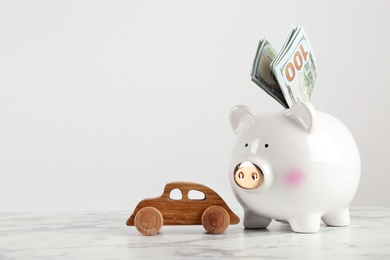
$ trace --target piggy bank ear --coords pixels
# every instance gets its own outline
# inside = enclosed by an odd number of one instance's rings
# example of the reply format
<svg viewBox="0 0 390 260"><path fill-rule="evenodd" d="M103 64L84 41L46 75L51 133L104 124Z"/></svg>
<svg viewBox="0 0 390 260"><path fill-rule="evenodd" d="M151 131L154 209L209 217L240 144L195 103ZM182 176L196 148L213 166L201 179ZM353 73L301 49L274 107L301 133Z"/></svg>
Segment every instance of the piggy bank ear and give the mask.
<svg viewBox="0 0 390 260"><path fill-rule="evenodd" d="M310 103L301 101L300 102L296 102L294 103L286 114L288 117L296 122L302 127L310 134L314 132L316 127L316 120L317 114L315 109Z"/></svg>
<svg viewBox="0 0 390 260"><path fill-rule="evenodd" d="M230 113L229 120L230 120L230 124L235 134L237 134L247 128L254 123L254 118L256 114L252 109L246 106L240 105L238 105L233 108Z"/></svg>

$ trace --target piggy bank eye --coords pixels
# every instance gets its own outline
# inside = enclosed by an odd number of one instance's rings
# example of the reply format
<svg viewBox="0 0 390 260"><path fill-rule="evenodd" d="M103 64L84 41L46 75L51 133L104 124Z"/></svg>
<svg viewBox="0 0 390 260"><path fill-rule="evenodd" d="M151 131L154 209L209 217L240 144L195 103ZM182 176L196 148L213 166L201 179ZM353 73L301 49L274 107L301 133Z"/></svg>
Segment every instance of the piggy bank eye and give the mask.
<svg viewBox="0 0 390 260"><path fill-rule="evenodd" d="M265 144L265 148L268 148L270 146L267 144Z"/></svg>
<svg viewBox="0 0 390 260"><path fill-rule="evenodd" d="M248 143L247 144L246 142L245 147L248 147Z"/></svg>

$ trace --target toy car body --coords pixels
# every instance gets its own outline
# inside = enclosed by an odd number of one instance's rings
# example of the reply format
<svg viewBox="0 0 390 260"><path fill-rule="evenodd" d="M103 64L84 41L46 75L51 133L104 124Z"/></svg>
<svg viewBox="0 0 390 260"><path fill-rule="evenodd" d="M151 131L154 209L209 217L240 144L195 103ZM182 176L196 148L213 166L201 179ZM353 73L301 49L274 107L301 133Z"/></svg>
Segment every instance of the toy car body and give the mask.
<svg viewBox="0 0 390 260"><path fill-rule="evenodd" d="M139 232L145 235L154 235L161 229L162 225L197 225L202 224L209 233L216 234L223 233L230 224L236 224L240 222L239 218L228 206L218 194L211 189L203 185L189 182L173 182L167 184L161 197L142 200L137 206L132 214L126 222L127 226L136 226ZM203 198L191 199L189 194L192 190L205 195ZM177 189L182 193L181 199L175 199L170 196L171 192Z"/></svg>

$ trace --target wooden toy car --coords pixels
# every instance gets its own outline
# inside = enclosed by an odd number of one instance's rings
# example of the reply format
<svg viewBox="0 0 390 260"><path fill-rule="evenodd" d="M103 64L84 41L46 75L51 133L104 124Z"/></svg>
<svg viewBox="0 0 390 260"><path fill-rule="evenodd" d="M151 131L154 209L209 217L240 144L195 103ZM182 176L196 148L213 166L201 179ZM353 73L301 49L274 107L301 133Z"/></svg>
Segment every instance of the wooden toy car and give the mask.
<svg viewBox="0 0 390 260"><path fill-rule="evenodd" d="M138 204L133 213L125 223L129 226L136 226L137 230L144 235L151 236L159 232L163 225L198 225L202 224L206 231L212 234L218 234L222 233L228 228L229 224L237 224L240 220L238 216L232 211L218 194L211 189L203 185L189 182L173 182L167 184L161 197L143 200ZM175 199L170 196L172 190L181 191L181 199ZM189 195L193 190L205 196L199 198L191 198Z"/></svg>

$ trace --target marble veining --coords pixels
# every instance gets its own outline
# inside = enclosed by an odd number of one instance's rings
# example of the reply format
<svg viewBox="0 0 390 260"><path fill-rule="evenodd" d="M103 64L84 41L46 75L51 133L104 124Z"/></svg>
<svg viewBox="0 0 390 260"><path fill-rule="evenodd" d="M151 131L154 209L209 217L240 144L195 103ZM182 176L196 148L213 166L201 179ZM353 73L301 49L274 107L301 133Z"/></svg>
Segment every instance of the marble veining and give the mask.
<svg viewBox="0 0 390 260"><path fill-rule="evenodd" d="M127 227L124 222L131 215L131 211L92 212L36 213L0 213L0 259L38 259L42 260L51 259L61 260L70 259L138 259L142 258L157 259L182 259L187 257L193 259L207 258L212 259L228 258L245 259L255 258L268 259L390 259L390 208L351 208L351 225L347 227L326 227L323 223L319 232L314 234L301 234L293 233L289 225L273 221L266 230L247 230L243 228L242 223L230 226L224 234L218 235L211 235L206 233L202 226L164 226L158 235L149 237L141 235L134 227ZM236 211L241 216L242 212Z"/></svg>

